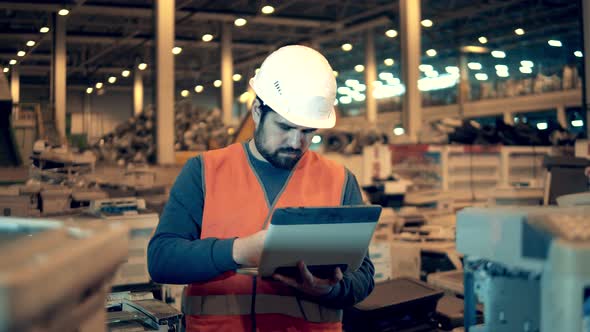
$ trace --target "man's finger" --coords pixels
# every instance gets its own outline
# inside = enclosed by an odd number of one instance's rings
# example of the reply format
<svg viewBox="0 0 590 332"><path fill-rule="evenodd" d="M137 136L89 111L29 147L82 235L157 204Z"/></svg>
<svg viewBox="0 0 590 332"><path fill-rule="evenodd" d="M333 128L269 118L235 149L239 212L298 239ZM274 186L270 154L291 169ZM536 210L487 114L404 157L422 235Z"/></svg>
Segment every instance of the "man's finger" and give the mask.
<svg viewBox="0 0 590 332"><path fill-rule="evenodd" d="M298 264L299 270L304 284L312 285L312 287L315 283L315 278L311 272L309 270L303 261L299 261Z"/></svg>
<svg viewBox="0 0 590 332"><path fill-rule="evenodd" d="M343 274L340 268L338 267L336 267L333 278L331 279L331 283L332 285L336 284L342 280L343 276Z"/></svg>
<svg viewBox="0 0 590 332"><path fill-rule="evenodd" d="M287 285L295 288L299 288L300 285L299 284L295 279L279 274L273 274L273 278Z"/></svg>

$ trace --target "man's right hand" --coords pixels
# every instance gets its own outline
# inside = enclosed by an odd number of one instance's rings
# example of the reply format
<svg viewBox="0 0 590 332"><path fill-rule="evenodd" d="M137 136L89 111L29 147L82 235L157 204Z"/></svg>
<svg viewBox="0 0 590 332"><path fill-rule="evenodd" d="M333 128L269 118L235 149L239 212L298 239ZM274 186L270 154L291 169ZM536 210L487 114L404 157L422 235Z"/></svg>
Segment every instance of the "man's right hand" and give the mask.
<svg viewBox="0 0 590 332"><path fill-rule="evenodd" d="M233 245L232 256L235 262L240 265L245 266L256 267L259 265L262 251L267 230L262 230L249 236L235 239Z"/></svg>

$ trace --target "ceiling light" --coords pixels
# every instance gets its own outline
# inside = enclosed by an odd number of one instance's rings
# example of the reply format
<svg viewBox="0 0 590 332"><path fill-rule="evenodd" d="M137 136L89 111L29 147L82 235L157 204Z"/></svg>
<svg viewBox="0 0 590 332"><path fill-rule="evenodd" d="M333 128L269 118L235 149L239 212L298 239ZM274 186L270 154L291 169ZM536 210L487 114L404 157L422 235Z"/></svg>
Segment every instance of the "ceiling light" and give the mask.
<svg viewBox="0 0 590 332"><path fill-rule="evenodd" d="M11 59L9 62L10 65L14 65L18 62L14 59Z"/></svg>
<svg viewBox="0 0 590 332"><path fill-rule="evenodd" d="M95 86L97 89L101 89L103 87L103 83L101 82L97 82L95 85Z"/></svg>
<svg viewBox="0 0 590 332"><path fill-rule="evenodd" d="M419 70L423 72L433 71L431 70L433 70L433 66L431 65L426 64L423 64L419 65Z"/></svg>
<svg viewBox="0 0 590 332"><path fill-rule="evenodd" d="M401 80L399 78L395 78L395 77L391 79L389 79L387 80L387 84L390 85L396 85L401 84Z"/></svg>
<svg viewBox="0 0 590 332"><path fill-rule="evenodd" d="M514 30L515 34L520 35L524 35L525 33L524 29L520 28L518 28Z"/></svg>
<svg viewBox="0 0 590 332"><path fill-rule="evenodd" d="M187 97L189 96L190 92L187 90L182 90L181 92L181 96L186 98Z"/></svg>
<svg viewBox="0 0 590 332"><path fill-rule="evenodd" d="M18 51L17 54L17 56L22 57L24 57L26 54L26 52L21 50L22 51Z"/></svg>
<svg viewBox="0 0 590 332"><path fill-rule="evenodd" d="M496 72L497 71L508 71L508 66L499 64L497 65L495 65Z"/></svg>
<svg viewBox="0 0 590 332"><path fill-rule="evenodd" d="M546 130L548 127L547 123L545 122L540 122L536 124L537 129L542 130Z"/></svg>
<svg viewBox="0 0 590 332"><path fill-rule="evenodd" d="M4 67L6 68L3 68L3 72L5 73L9 72L9 68L8 67Z"/></svg>
<svg viewBox="0 0 590 332"><path fill-rule="evenodd" d="M94 89L92 87L88 87L86 90L87 95L88 94L91 94L92 93Z"/></svg>
<svg viewBox="0 0 590 332"><path fill-rule="evenodd" d="M255 74L259 74L258 73L260 70L260 68L256 68L255 70Z"/></svg>
<svg viewBox="0 0 590 332"><path fill-rule="evenodd" d="M67 9L61 9L58 11L58 15L63 16L67 16L69 14L69 10Z"/></svg>
<svg viewBox="0 0 590 332"><path fill-rule="evenodd" d="M403 135L405 132L404 128L400 127L397 127L393 129L393 131L394 135L399 136Z"/></svg>
<svg viewBox="0 0 590 332"><path fill-rule="evenodd" d="M366 91L366 85L361 83L360 83L354 87L355 91L362 92ZM381 83L380 81L379 83Z"/></svg>
<svg viewBox="0 0 590 332"><path fill-rule="evenodd" d="M459 74L460 72L460 71L459 67L455 66L446 66L445 69L446 72L450 74Z"/></svg>
<svg viewBox="0 0 590 332"><path fill-rule="evenodd" d="M476 53L483 54L488 53L491 51L489 49L483 46L470 45L460 46L460 51L464 53Z"/></svg>
<svg viewBox="0 0 590 332"><path fill-rule="evenodd" d="M214 84L214 86L218 88L221 87L222 83L222 81L220 80L215 80L213 84Z"/></svg>
<svg viewBox="0 0 590 332"><path fill-rule="evenodd" d="M126 77L130 76L130 71L128 70L123 70L121 75L124 77Z"/></svg>
<svg viewBox="0 0 590 332"><path fill-rule="evenodd" d="M561 41L557 40L549 40L548 43L550 46L555 47L562 47L562 45Z"/></svg>
<svg viewBox="0 0 590 332"><path fill-rule="evenodd" d="M382 72L378 74L379 79L387 81L393 78L393 74L389 72Z"/></svg>
<svg viewBox="0 0 590 332"><path fill-rule="evenodd" d="M344 43L346 44L342 44L341 49L342 47L342 50L347 52L351 50L352 50L353 46L349 43Z"/></svg>
<svg viewBox="0 0 590 332"><path fill-rule="evenodd" d="M145 63L142 63L138 64L138 69L143 71L144 70L147 68L147 64Z"/></svg>
<svg viewBox="0 0 590 332"><path fill-rule="evenodd" d="M352 102L352 98L349 96L342 96L339 98L339 102L343 104L350 104Z"/></svg>
<svg viewBox="0 0 590 332"><path fill-rule="evenodd" d="M321 140L321 136L317 135L314 135L312 139L312 143L317 144L321 143L322 139Z"/></svg>
<svg viewBox="0 0 590 332"><path fill-rule="evenodd" d="M236 82L241 80L242 79L242 75L237 73L232 76L233 81L237 81Z"/></svg>
<svg viewBox="0 0 590 332"><path fill-rule="evenodd" d="M366 98L365 94L361 94L359 93L352 96L352 97L355 101L360 102L365 101L366 99Z"/></svg>
<svg viewBox="0 0 590 332"><path fill-rule="evenodd" d="M496 71L497 76L502 77L509 77L509 72L507 71Z"/></svg>
<svg viewBox="0 0 590 332"><path fill-rule="evenodd" d="M583 55L582 51L578 51L580 50L576 51L575 50L574 55L577 57L581 57L579 58L583 57Z"/></svg>
<svg viewBox="0 0 590 332"><path fill-rule="evenodd" d="M334 70L333 69L333 73L334 77L338 77L338 73L339 75L338 71Z"/></svg>
<svg viewBox="0 0 590 332"><path fill-rule="evenodd" d="M202 40L205 42L209 42L213 40L213 35L209 34L205 34L202 36Z"/></svg>
<svg viewBox="0 0 590 332"><path fill-rule="evenodd" d="M48 29L50 28L45 26L40 28L40 33L45 33L49 32L50 29Z"/></svg>
<svg viewBox="0 0 590 332"><path fill-rule="evenodd" d="M474 75L477 80L484 81L488 79L488 75L484 73L478 73Z"/></svg>
<svg viewBox="0 0 590 332"><path fill-rule="evenodd" d="M520 63L522 67L533 67L534 65L534 63L532 61L528 60L522 60Z"/></svg>
<svg viewBox="0 0 590 332"><path fill-rule="evenodd" d="M506 56L505 52L497 50L495 50L491 52L491 55L496 58L505 58Z"/></svg>
<svg viewBox="0 0 590 332"><path fill-rule="evenodd" d="M172 52L175 55L177 55L181 53L182 52L182 48L177 46L175 47L173 47Z"/></svg>
<svg viewBox="0 0 590 332"><path fill-rule="evenodd" d="M365 68L364 69L364 65L360 64L359 64L355 66L354 69L357 72L363 72Z"/></svg>
<svg viewBox="0 0 590 332"><path fill-rule="evenodd" d="M361 83L357 80L353 79L348 79L345 81L345 85L350 87L354 87L359 84Z"/></svg>
<svg viewBox="0 0 590 332"><path fill-rule="evenodd" d="M432 57L436 56L437 52L435 49L430 49L426 51L426 54L431 57Z"/></svg>
<svg viewBox="0 0 590 332"><path fill-rule="evenodd" d="M482 36L481 35L478 39L478 40L481 44L485 44L489 41L488 40L486 37Z"/></svg>
<svg viewBox="0 0 590 332"><path fill-rule="evenodd" d="M338 99L335 99L333 105L336 106L338 105Z"/></svg>
<svg viewBox="0 0 590 332"><path fill-rule="evenodd" d="M528 74L532 73L532 68L530 67L520 67L519 70L521 73Z"/></svg>
<svg viewBox="0 0 590 332"><path fill-rule="evenodd" d="M243 18L238 18L234 21L234 25L239 27L243 26L247 24L247 20Z"/></svg>
<svg viewBox="0 0 590 332"><path fill-rule="evenodd" d="M108 79L108 81L110 84L114 84L116 82L117 78L118 77L112 76L111 75Z"/></svg>
<svg viewBox="0 0 590 332"><path fill-rule="evenodd" d="M571 122L571 125L574 127L582 127L584 123L583 124L583 120L579 120L580 119L576 120L572 120Z"/></svg>
<svg viewBox="0 0 590 332"><path fill-rule="evenodd" d="M433 71L429 71L425 73L425 76L431 78L439 77L437 76L439 75L438 71L434 70Z"/></svg>
<svg viewBox="0 0 590 332"><path fill-rule="evenodd" d="M398 34L398 32L397 31L393 29L390 29L385 32L385 35L390 38L395 38Z"/></svg>
<svg viewBox="0 0 590 332"><path fill-rule="evenodd" d="M342 86L337 88L337 91L339 94L346 95L350 94L353 91L348 87L346 86Z"/></svg>
<svg viewBox="0 0 590 332"><path fill-rule="evenodd" d="M201 85L197 85L194 87L194 91L197 93L201 93L204 89L205 88Z"/></svg>
<svg viewBox="0 0 590 332"><path fill-rule="evenodd" d="M482 69L482 65L480 63L474 62L469 62L468 64L468 68L472 70L480 70Z"/></svg>
<svg viewBox="0 0 590 332"><path fill-rule="evenodd" d="M31 47L35 45L36 43L36 42L32 40L28 40L30 41L27 41L26 45L29 47Z"/></svg>
<svg viewBox="0 0 590 332"><path fill-rule="evenodd" d="M429 19L426 19L421 21L421 25L425 27L431 27L433 26L433 22Z"/></svg>
<svg viewBox="0 0 590 332"><path fill-rule="evenodd" d="M267 5L261 8L261 12L264 14L272 14L274 11L275 10L273 6Z"/></svg>

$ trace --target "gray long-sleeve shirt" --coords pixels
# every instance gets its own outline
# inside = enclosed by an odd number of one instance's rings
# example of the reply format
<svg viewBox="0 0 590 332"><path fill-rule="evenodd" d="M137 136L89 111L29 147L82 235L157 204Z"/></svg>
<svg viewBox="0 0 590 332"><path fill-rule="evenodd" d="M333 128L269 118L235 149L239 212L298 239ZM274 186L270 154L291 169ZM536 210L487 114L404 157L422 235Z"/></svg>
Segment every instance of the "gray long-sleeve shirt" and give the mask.
<svg viewBox="0 0 590 332"><path fill-rule="evenodd" d="M153 280L160 283L177 284L187 284L195 282L205 282L225 272L237 269L239 267L232 258L233 239L200 238L204 204L204 195L202 179L202 158L196 157L187 162L178 176L171 190L169 199L162 214L157 229L148 246L148 269ZM318 298L310 298L302 294L303 297L330 307L341 308L349 306L362 300L372 291L374 284L373 278L374 268L367 255L358 271L344 274L344 278L329 294ZM260 178L269 200L273 202L289 176L290 171L274 167L269 163L256 159L246 147L248 157ZM353 174L346 170L346 183L343 205L352 205L363 204L358 184Z"/></svg>

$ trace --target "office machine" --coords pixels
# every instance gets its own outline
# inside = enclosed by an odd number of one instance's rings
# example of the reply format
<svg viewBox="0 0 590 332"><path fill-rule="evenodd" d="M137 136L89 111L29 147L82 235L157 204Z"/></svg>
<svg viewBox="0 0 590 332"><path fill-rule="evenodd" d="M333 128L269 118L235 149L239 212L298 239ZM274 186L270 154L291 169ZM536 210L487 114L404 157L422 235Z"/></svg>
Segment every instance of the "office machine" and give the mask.
<svg viewBox="0 0 590 332"><path fill-rule="evenodd" d="M173 307L161 301L154 299L152 293L137 293L123 292L121 293L111 293L108 298L107 305L107 323L109 332L129 332L152 331L175 332L180 331L180 325L182 313Z"/></svg>
<svg viewBox="0 0 590 332"><path fill-rule="evenodd" d="M495 332L536 331L544 332L565 331L589 331L590 325L590 206L569 207L534 207L468 208L458 213L457 224L457 250L464 254L465 322L466 332ZM478 301L484 304L484 325L475 325L475 306Z"/></svg>
<svg viewBox="0 0 590 332"><path fill-rule="evenodd" d="M118 222L109 224L91 222L81 225L51 220L16 218L0 218L0 309L0 332L11 331L67 331L96 332L105 331L105 300L114 271L126 260L128 243L128 230L126 224Z"/></svg>

